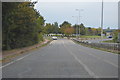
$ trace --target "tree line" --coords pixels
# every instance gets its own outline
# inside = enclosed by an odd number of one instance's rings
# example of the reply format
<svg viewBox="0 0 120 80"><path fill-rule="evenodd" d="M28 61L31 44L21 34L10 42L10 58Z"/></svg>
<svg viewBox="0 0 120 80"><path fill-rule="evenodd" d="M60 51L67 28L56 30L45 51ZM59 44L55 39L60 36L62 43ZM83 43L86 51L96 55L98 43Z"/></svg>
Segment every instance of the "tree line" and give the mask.
<svg viewBox="0 0 120 80"><path fill-rule="evenodd" d="M97 28L85 27L83 23L82 23L79 25L70 25L72 24L67 21L64 21L63 23L58 26L58 23L56 22L53 24L47 23L44 28L44 31L46 31L46 34L51 34L49 33L58 34L65 34L67 36L74 34L78 33L77 34L80 32L81 36L82 35L96 35L100 36L101 32L101 28ZM80 31L79 30L80 27Z"/></svg>

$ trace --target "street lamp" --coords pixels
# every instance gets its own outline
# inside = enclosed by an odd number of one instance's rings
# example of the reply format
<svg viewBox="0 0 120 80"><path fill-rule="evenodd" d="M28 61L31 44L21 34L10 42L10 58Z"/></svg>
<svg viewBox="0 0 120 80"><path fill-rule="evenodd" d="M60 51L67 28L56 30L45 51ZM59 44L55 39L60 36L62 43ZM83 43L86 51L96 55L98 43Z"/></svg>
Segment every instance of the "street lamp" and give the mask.
<svg viewBox="0 0 120 80"><path fill-rule="evenodd" d="M73 16L71 17L76 18L76 24L78 24L78 17L77 16ZM76 27L76 39L77 37L77 25Z"/></svg>
<svg viewBox="0 0 120 80"><path fill-rule="evenodd" d="M118 16L118 41L120 44L120 16ZM118 14L120 14L120 2L118 2Z"/></svg>
<svg viewBox="0 0 120 80"><path fill-rule="evenodd" d="M82 9L76 9L77 12L78 10L78 25L80 25L80 19L81 15L80 17L80 12L84 10ZM80 26L79 28L79 37L80 35Z"/></svg>
<svg viewBox="0 0 120 80"><path fill-rule="evenodd" d="M102 8L101 13L101 38L103 41L103 0L102 1L102 6L101 10Z"/></svg>

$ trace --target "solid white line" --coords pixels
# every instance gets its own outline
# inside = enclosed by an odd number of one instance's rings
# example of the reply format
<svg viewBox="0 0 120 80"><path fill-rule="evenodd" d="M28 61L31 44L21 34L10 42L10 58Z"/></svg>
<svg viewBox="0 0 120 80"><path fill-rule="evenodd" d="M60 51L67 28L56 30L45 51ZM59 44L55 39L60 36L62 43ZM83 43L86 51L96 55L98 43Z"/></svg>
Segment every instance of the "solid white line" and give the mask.
<svg viewBox="0 0 120 80"><path fill-rule="evenodd" d="M82 65L83 65L83 66L85 69L89 74L90 75L94 78L100 78L96 75L95 74L95 73L90 70L81 60L77 58L77 57L72 51L68 50L63 41L63 44L66 49L75 59L77 61Z"/></svg>
<svg viewBox="0 0 120 80"><path fill-rule="evenodd" d="M113 65L115 67L119 68L118 65L115 64L110 62L110 61L103 59L100 58L96 56L91 53L88 55L90 55L97 58L97 59L102 60L107 63ZM79 49L79 51L80 51L80 50Z"/></svg>
<svg viewBox="0 0 120 80"><path fill-rule="evenodd" d="M101 58L94 55L89 51L89 54L88 53L86 54L90 55L96 58L105 62L114 66L115 67L119 68L118 65L115 64L110 62L110 61L103 59L101 59ZM85 51L81 50L78 49L78 50L83 52L86 53Z"/></svg>
<svg viewBox="0 0 120 80"><path fill-rule="evenodd" d="M5 64L5 65L0 67L1 68L3 68L12 64L18 61L23 59L28 56L32 54L29 54L24 56L20 58L18 58L18 59L8 63L9 64Z"/></svg>
<svg viewBox="0 0 120 80"><path fill-rule="evenodd" d="M100 59L102 58L96 56L91 53L91 51L89 51L89 54L87 53L89 55L93 56L94 57L103 61L114 66L115 67L119 68L119 66L115 64L110 62L110 61L104 59ZM83 52L86 53L86 51L85 51L81 49L79 50L78 48L78 50ZM117 55L118 58L118 54L117 54L110 53L115 56L116 55ZM79 46L80 46L80 45L79 44ZM107 52L107 54L108 54L108 53Z"/></svg>
<svg viewBox="0 0 120 80"><path fill-rule="evenodd" d="M6 64L5 65L0 67L0 69L10 65L18 61L23 59L28 56L31 55L30 52L29 54L17 59L18 60L15 60ZM52 42L51 43L52 45Z"/></svg>
<svg viewBox="0 0 120 80"><path fill-rule="evenodd" d="M0 67L1 68L2 68L14 63L14 62L15 61L11 62L5 65Z"/></svg>
<svg viewBox="0 0 120 80"><path fill-rule="evenodd" d="M108 54L117 55L117 56L119 55L111 52L102 51L104 52L106 52ZM96 49L94 50L98 50L101 51L103 50ZM80 46L79 43L78 45ZM95 48L90 48L93 49ZM75 43L74 41L73 43ZM83 47L85 47L84 45ZM89 48L88 46L87 48ZM82 45L81 44L81 46L82 46Z"/></svg>

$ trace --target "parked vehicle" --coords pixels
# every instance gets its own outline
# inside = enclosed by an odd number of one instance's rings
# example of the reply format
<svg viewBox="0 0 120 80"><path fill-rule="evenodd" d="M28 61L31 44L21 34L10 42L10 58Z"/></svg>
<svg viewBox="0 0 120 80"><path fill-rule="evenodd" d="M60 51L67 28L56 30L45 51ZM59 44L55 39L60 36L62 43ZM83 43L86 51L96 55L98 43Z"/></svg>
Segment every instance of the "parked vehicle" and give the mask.
<svg viewBox="0 0 120 80"><path fill-rule="evenodd" d="M112 36L107 36L107 38L112 38Z"/></svg>

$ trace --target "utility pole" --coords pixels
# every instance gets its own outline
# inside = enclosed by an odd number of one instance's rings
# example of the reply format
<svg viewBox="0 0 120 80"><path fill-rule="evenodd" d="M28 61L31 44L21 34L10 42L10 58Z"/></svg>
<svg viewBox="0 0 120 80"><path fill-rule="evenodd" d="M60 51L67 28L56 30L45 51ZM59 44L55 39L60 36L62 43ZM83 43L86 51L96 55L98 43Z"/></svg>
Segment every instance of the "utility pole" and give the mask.
<svg viewBox="0 0 120 80"><path fill-rule="evenodd" d="M77 16L73 16L71 17L76 18L76 39L77 37L77 33L78 35L77 30L78 18Z"/></svg>
<svg viewBox="0 0 120 80"><path fill-rule="evenodd" d="M118 41L120 44L120 16L118 16ZM120 2L118 2L118 14L120 14Z"/></svg>
<svg viewBox="0 0 120 80"><path fill-rule="evenodd" d="M79 26L80 22L80 10L78 9L75 10L78 11L78 24ZM80 37L80 27L78 26L78 34Z"/></svg>
<svg viewBox="0 0 120 80"><path fill-rule="evenodd" d="M101 15L101 38L103 41L103 0L102 0L102 4Z"/></svg>
<svg viewBox="0 0 120 80"><path fill-rule="evenodd" d="M78 25L80 25L80 15L80 11L83 11L83 9L79 10L81 9L76 9L77 12L78 10ZM80 35L80 26L78 27L79 33L79 37Z"/></svg>

